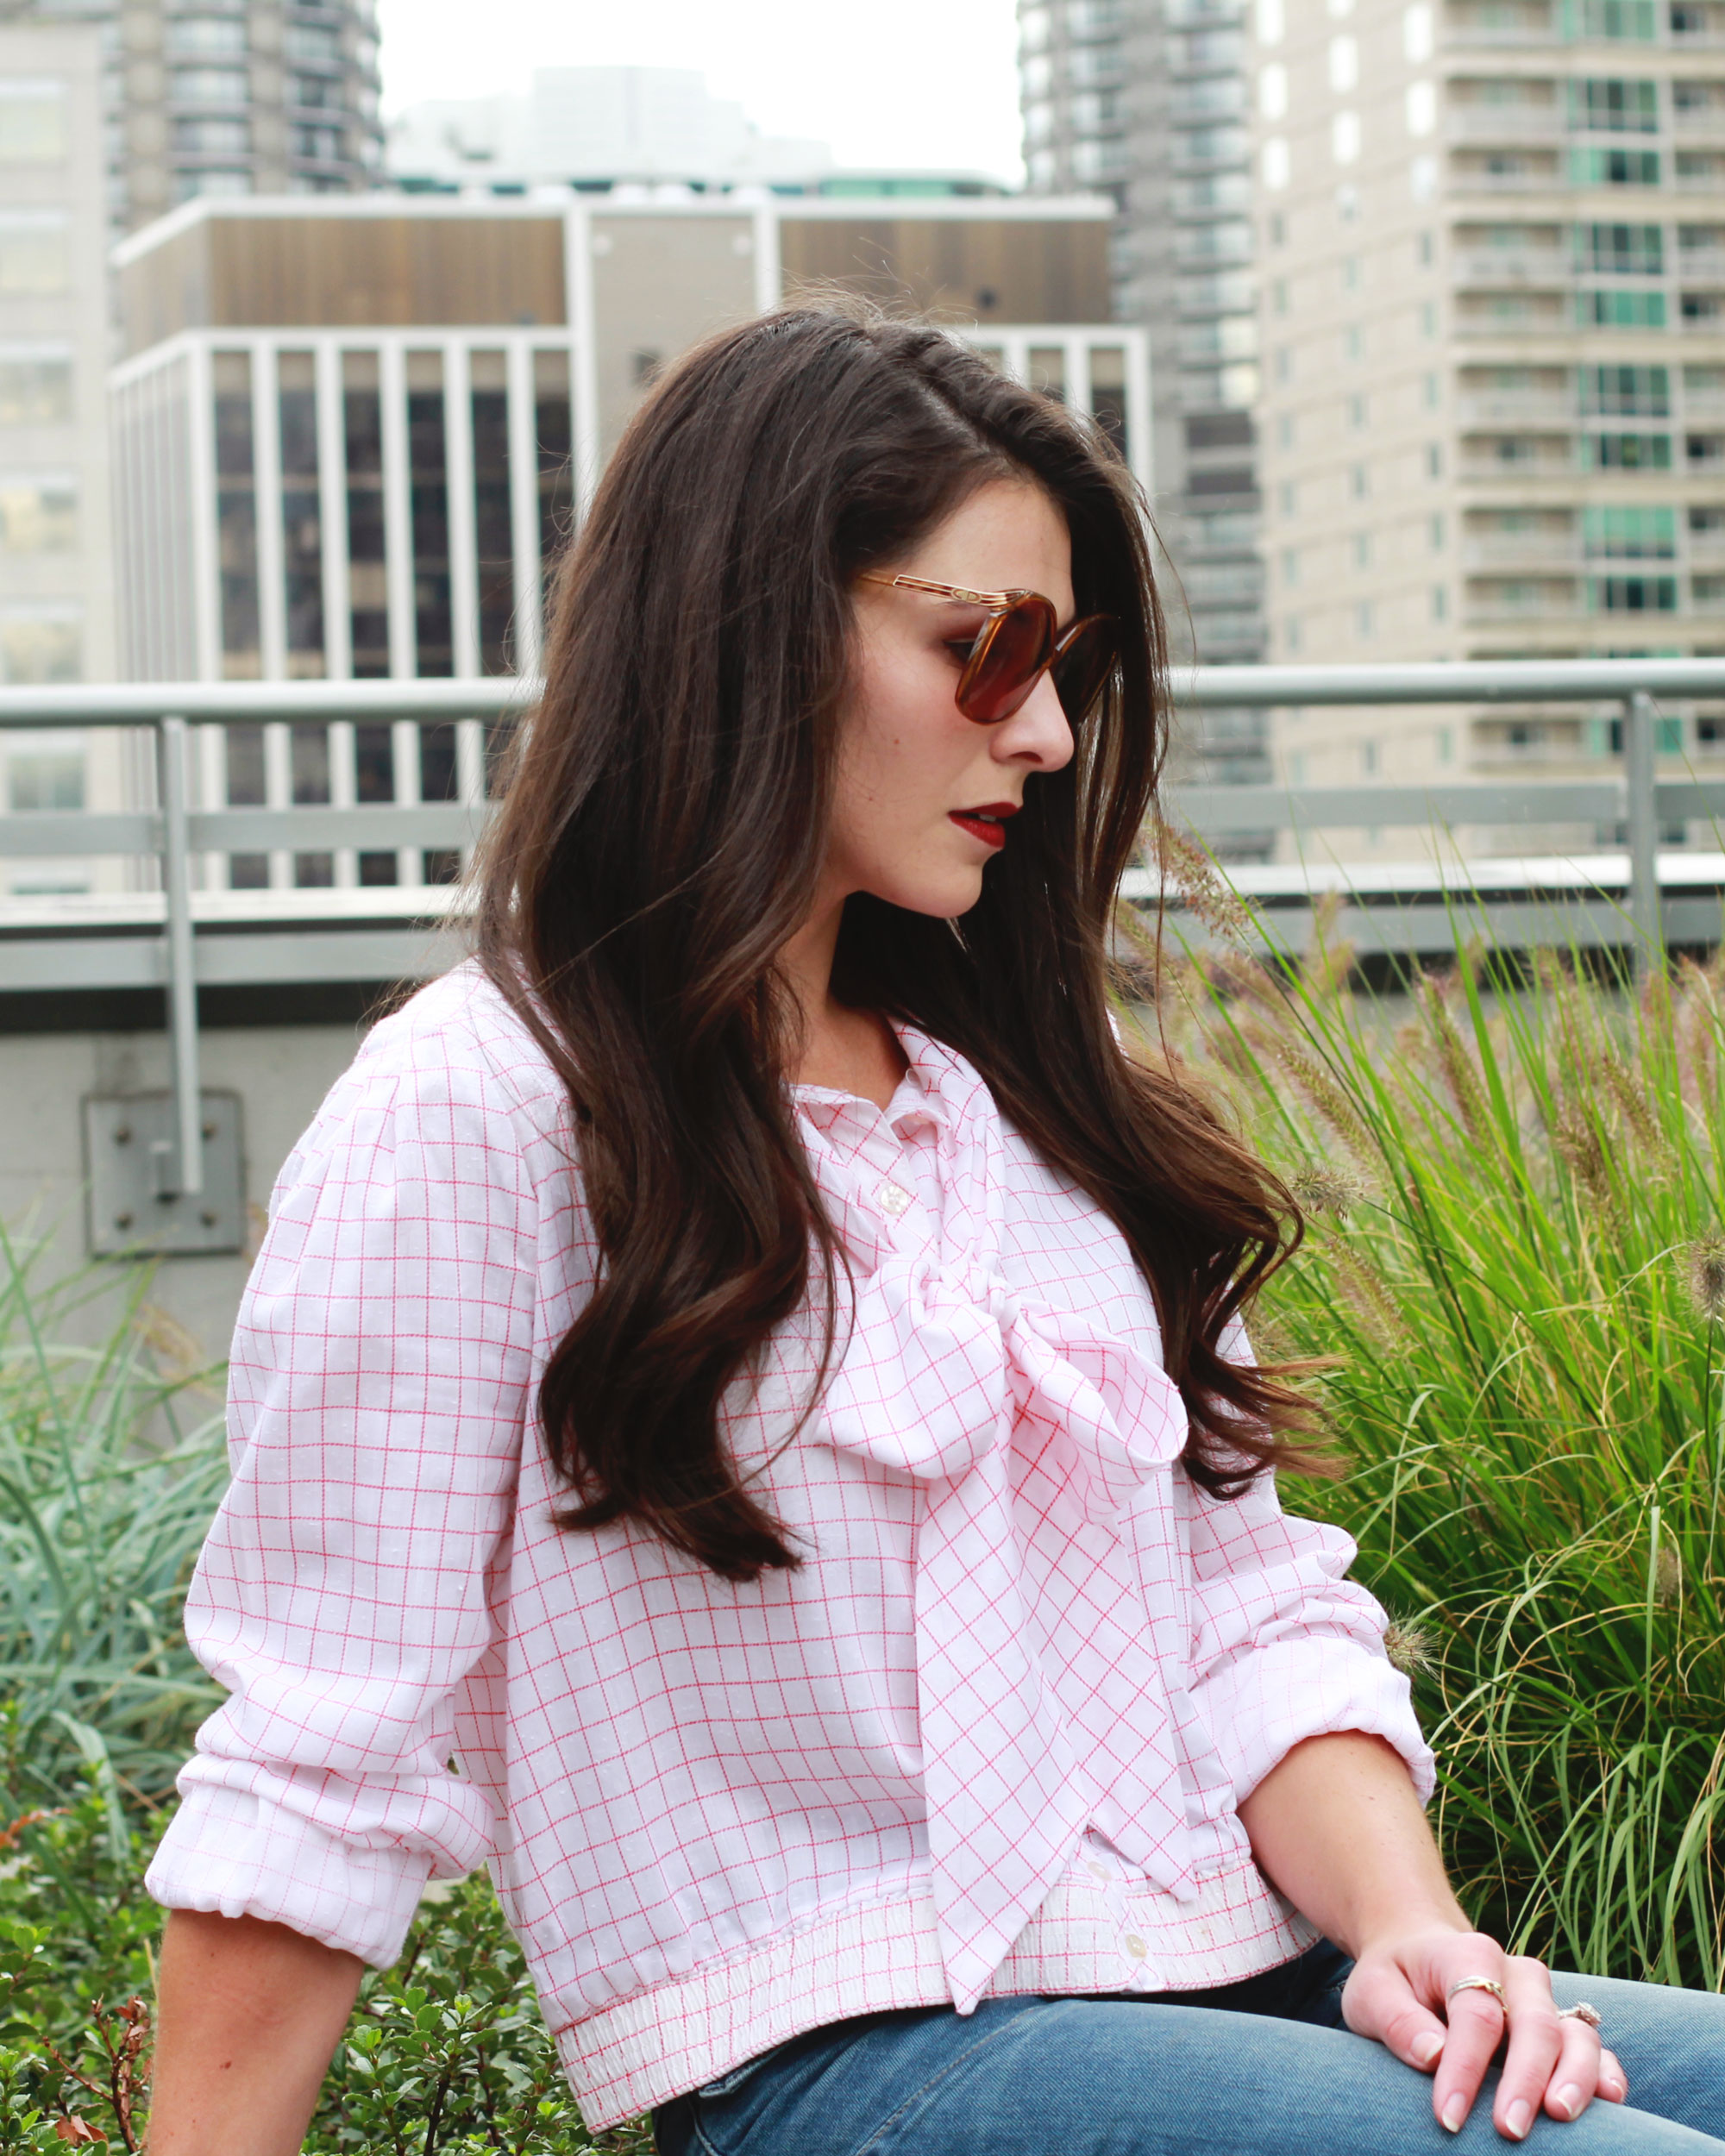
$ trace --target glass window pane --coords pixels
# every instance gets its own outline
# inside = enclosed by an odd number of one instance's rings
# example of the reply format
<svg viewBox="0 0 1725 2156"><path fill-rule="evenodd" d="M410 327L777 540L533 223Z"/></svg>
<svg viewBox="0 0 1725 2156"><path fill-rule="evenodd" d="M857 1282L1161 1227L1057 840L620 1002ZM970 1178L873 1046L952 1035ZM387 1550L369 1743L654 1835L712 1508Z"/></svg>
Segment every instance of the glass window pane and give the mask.
<svg viewBox="0 0 1725 2156"><path fill-rule="evenodd" d="M81 623L71 611L35 613L22 609L0 617L0 679L8 684L31 685L78 681L82 676Z"/></svg>
<svg viewBox="0 0 1725 2156"><path fill-rule="evenodd" d="M0 163L53 163L64 160L68 150L66 85L57 80L14 78L0 79Z"/></svg>
<svg viewBox="0 0 1725 2156"><path fill-rule="evenodd" d="M453 654L446 419L442 356L433 351L408 354L408 416L417 675L444 678L453 674Z"/></svg>

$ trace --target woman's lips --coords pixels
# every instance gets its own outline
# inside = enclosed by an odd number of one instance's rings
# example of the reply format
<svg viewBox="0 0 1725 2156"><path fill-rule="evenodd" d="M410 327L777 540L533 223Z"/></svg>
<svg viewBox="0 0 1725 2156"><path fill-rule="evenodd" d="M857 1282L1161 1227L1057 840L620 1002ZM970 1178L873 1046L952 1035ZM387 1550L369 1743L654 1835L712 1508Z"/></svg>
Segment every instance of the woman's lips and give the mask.
<svg viewBox="0 0 1725 2156"><path fill-rule="evenodd" d="M950 812L950 820L991 849L998 849L1005 843L1004 820L1018 812L1014 803L996 803L969 811Z"/></svg>

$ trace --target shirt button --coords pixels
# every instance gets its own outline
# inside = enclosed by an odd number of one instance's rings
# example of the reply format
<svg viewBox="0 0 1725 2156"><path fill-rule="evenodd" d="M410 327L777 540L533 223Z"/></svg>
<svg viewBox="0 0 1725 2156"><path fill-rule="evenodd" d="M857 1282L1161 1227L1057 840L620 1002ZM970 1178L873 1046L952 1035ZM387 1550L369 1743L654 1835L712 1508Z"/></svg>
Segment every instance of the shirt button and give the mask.
<svg viewBox="0 0 1725 2156"><path fill-rule="evenodd" d="M1088 1859L1086 1863L1086 1869L1097 1879L1107 1879L1109 1875L1103 1865L1093 1859Z"/></svg>
<svg viewBox="0 0 1725 2156"><path fill-rule="evenodd" d="M1128 1934L1124 1936L1123 1943L1129 1957L1137 1962L1144 1960L1147 1952L1146 1942L1137 1934Z"/></svg>
<svg viewBox="0 0 1725 2156"><path fill-rule="evenodd" d="M885 1212L891 1217L896 1219L905 1212L911 1201L910 1194L898 1183L889 1181L882 1185L878 1194L879 1201Z"/></svg>

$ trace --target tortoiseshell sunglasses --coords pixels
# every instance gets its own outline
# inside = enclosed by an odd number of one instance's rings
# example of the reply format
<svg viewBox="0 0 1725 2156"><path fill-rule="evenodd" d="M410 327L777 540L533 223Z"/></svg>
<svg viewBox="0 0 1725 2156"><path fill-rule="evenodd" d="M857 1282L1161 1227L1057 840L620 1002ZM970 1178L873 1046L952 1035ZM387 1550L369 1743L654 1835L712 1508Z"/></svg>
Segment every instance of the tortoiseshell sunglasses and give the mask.
<svg viewBox="0 0 1725 2156"><path fill-rule="evenodd" d="M1101 613L1082 617L1061 633L1053 602L1031 590L979 591L910 576L864 572L862 580L986 607L989 617L972 644L957 685L956 703L965 717L982 725L1002 723L1023 706L1044 671L1050 671L1069 724L1076 727L1092 712L1117 662L1115 617Z"/></svg>

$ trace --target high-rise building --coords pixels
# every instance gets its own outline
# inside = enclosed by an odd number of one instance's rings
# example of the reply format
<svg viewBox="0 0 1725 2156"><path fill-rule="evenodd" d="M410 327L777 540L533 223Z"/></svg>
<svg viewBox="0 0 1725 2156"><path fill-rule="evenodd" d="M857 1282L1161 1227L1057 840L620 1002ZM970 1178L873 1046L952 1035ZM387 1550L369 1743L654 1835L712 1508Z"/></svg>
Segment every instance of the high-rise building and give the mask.
<svg viewBox="0 0 1725 2156"><path fill-rule="evenodd" d="M100 41L91 28L31 26L0 28L0 683L25 684L111 679L116 663L105 383L109 356ZM122 806L123 762L113 736L102 737L102 755L83 735L42 733L0 739L0 805L16 810ZM91 864L41 858L15 863L9 887L28 894L89 888L97 876Z"/></svg>
<svg viewBox="0 0 1725 2156"><path fill-rule="evenodd" d="M644 202L563 190L560 200L371 197L339 202L191 203L116 250L127 353L113 379L125 668L136 679L247 680L470 677L537 668L546 575L629 417L662 367L707 331L750 317L803 285L844 285L910 300L952 323L1003 368L1093 414L1144 476L1151 402L1143 335L1110 323L1106 248L1111 205L1100 199L700 197ZM477 722L444 727L316 725L199 729L198 796L234 805L469 799L485 787L486 746ZM213 856L204 873L228 887L434 883L455 873L455 857L408 852Z"/></svg>
<svg viewBox="0 0 1725 2156"><path fill-rule="evenodd" d="M1120 211L1110 251L1116 317L1147 331L1156 389L1155 502L1157 526L1175 575L1166 593L1174 636L1203 662L1258 660L1264 649L1254 416L1258 379L1249 153L1246 0L1019 0L1020 83L1028 180L1032 192L1095 185L1111 193ZM1262 717L1250 711L1214 711L1182 748L1191 775L1250 780L1267 777Z"/></svg>
<svg viewBox="0 0 1725 2156"><path fill-rule="evenodd" d="M1256 24L1264 364L1262 453L1276 658L1360 661L1709 652L1725 650L1725 7L1717 0L1258 0ZM1290 715L1279 728L1282 768L1297 782L1601 770L1617 748L1614 715L1497 708L1479 711ZM1675 706L1663 714L1661 750L1699 765L1725 751L1725 713ZM1615 830L1546 832L1564 847L1615 839Z"/></svg>
<svg viewBox="0 0 1725 2156"><path fill-rule="evenodd" d="M122 230L141 226L194 195L351 192L375 185L382 155L375 0L6 0L0 20L94 23L103 35L110 214Z"/></svg>

